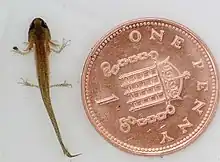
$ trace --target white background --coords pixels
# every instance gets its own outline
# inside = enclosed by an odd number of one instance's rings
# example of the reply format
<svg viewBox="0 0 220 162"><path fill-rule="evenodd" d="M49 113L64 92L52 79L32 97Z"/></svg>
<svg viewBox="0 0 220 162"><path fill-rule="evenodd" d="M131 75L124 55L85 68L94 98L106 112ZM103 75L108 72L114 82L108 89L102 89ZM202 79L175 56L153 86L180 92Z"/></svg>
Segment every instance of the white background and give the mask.
<svg viewBox="0 0 220 162"><path fill-rule="evenodd" d="M18 85L19 78L22 77L29 79L32 83L37 83L35 71L34 55L23 56L15 55L10 51L14 45L24 48L22 42L27 41L27 31L30 23L34 17L43 17L49 25L53 39L60 41L64 38L71 39L72 43L59 55L52 55L51 60L51 80L52 84L59 83L65 80L73 84L73 88L62 88L52 89L52 102L59 122L62 135L68 149L73 153L80 153L84 154L70 161L83 162L143 162L147 161L154 162L187 162L185 161L215 162L220 161L220 111L217 112L215 117L203 135L187 148L169 156L159 157L143 157L131 155L124 152L120 151L104 140L95 130L88 120L83 108L81 98L81 74L84 62L94 44L101 37L118 24L131 19L142 17L162 17L170 19L186 25L203 39L211 50L217 61L220 63L220 12L218 0L208 0L204 1L198 0L186 0L182 1L170 0L130 0L30 0L0 0L0 99L0 162L64 162L70 160L63 155L42 102L38 89L25 87Z"/></svg>

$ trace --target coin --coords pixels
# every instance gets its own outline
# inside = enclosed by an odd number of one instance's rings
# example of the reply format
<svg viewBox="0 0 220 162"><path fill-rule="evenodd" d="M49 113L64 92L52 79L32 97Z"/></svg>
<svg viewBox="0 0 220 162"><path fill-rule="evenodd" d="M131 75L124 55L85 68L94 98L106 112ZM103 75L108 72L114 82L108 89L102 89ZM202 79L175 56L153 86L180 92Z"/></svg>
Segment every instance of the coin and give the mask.
<svg viewBox="0 0 220 162"><path fill-rule="evenodd" d="M87 116L96 129L105 139L118 148L127 152L138 155L162 155L172 153L185 147L191 143L203 133L213 117L216 109L218 94L218 82L217 69L209 49L196 34L186 27L176 22L170 20L157 18L142 18L144 19L133 20L123 23L111 31L100 40L93 48L85 63L82 76L82 98Z"/></svg>

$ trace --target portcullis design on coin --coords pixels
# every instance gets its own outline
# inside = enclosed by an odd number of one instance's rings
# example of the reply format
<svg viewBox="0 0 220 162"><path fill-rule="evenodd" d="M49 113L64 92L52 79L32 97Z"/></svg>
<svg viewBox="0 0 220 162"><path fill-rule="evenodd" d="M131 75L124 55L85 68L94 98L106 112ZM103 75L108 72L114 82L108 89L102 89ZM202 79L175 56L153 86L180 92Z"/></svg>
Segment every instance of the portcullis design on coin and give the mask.
<svg viewBox="0 0 220 162"><path fill-rule="evenodd" d="M217 70L213 59L207 47L194 33L184 26L170 20L154 18L146 18L126 22L110 32L98 42L87 59L83 70L82 79L82 96L85 109L90 121L101 135L113 145L125 151L139 155L164 155L178 150L186 146L196 139L205 129L214 115L218 97L218 81Z"/></svg>

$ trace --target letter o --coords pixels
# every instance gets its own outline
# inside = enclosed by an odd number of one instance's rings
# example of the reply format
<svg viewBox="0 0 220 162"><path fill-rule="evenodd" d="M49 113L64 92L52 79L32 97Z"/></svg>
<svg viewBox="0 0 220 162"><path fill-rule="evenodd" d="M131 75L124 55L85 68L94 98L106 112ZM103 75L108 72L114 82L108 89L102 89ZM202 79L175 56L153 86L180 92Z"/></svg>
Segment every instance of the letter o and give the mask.
<svg viewBox="0 0 220 162"><path fill-rule="evenodd" d="M129 34L129 38L131 42L135 42L136 43L140 41L142 37L140 32L136 30L134 30ZM135 36L136 36L136 37L135 38Z"/></svg>

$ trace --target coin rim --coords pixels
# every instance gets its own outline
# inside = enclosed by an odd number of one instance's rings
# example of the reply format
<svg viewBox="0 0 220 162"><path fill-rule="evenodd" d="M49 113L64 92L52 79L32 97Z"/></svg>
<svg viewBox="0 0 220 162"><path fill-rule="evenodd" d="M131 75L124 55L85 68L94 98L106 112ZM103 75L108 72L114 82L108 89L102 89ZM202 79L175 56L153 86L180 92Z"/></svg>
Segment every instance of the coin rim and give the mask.
<svg viewBox="0 0 220 162"><path fill-rule="evenodd" d="M165 18L153 17L145 17L143 18L133 19L120 24L115 27L111 30L110 30L96 42L85 61L82 72L81 77L81 92L83 105L87 116L90 122L95 128L98 133L106 140L111 144L116 147L123 151L137 155L148 156L158 156L170 154L178 151L184 148L185 148L191 144L203 134L206 130L216 113L218 101L219 99L219 81L218 70L216 62L209 48L208 47L201 38L187 27L182 24L179 23ZM149 22L157 22L157 24L159 20L160 22L161 23L168 24L184 31L189 35L193 37L199 44L204 50L209 58L212 66L216 82L215 94L215 98L213 101L213 106L211 107L211 111L208 116L204 123L197 132L184 142L180 144L165 150L160 151L146 152L145 152L141 150L137 151L133 149L127 147L127 144L123 142L118 142L116 137L115 140L112 140L108 137L107 137L105 132L109 132L106 130L107 131L100 130L100 128L101 122L97 125L90 113L89 107L87 103L85 88L87 72L91 61L94 61L95 61L95 57L94 60L92 60L92 56L97 52L97 50L107 38L120 29L127 26L140 23ZM138 147L132 146L130 143L129 145L135 148L137 148ZM202 121L205 117L204 117L200 120ZM99 50L99 52L97 55L101 52Z"/></svg>

